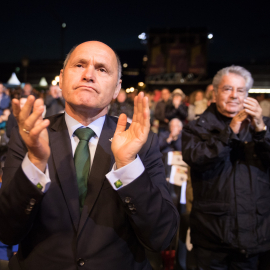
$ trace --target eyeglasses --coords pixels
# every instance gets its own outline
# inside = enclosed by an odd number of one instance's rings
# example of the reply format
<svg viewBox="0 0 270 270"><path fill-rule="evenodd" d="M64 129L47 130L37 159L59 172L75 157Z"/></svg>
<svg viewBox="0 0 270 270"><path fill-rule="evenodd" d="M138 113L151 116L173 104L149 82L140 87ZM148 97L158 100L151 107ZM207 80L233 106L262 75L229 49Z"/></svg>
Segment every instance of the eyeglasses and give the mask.
<svg viewBox="0 0 270 270"><path fill-rule="evenodd" d="M235 88L237 92L238 93L244 95L246 94L246 88L237 88L230 86L224 85L226 86L222 86L224 87L218 88L225 92L226 91L234 91Z"/></svg>

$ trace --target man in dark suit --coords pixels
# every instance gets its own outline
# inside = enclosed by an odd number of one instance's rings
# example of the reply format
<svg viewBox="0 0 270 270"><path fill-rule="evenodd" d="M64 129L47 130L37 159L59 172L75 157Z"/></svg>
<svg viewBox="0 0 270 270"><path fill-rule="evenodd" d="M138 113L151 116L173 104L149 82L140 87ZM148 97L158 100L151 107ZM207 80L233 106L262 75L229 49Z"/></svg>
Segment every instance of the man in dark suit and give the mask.
<svg viewBox="0 0 270 270"><path fill-rule="evenodd" d="M116 98L121 86L121 64L114 51L102 42L91 41L80 44L69 53L60 74L60 85L66 104L66 112L44 120L41 117L43 110L43 100L36 100L30 95L25 105L20 111L19 101L13 100L13 110L18 122L18 129L13 129L9 146L9 150L4 170L3 183L0 195L0 240L9 244L20 243L18 252L10 262L10 269L16 270L21 269L34 270L57 269L74 270L79 268L104 270L151 269L145 255L144 247L158 252L167 247L176 231L178 224L178 215L166 187L165 176L156 136L150 132L148 99L141 92L135 99L134 114L132 124L126 130L127 118L123 113L119 119L107 116L107 108L112 98ZM78 158L82 158L85 154L76 153L85 140L89 163L76 162ZM92 138L79 138L80 130L94 130ZM85 183L81 179L90 162L90 171ZM82 187L86 190L81 193Z"/></svg>

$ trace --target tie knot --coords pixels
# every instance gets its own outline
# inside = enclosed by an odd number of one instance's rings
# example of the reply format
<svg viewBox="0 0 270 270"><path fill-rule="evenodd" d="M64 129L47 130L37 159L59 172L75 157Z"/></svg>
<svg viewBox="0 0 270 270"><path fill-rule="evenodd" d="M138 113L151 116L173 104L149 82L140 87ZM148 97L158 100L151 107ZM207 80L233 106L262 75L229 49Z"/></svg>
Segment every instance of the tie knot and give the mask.
<svg viewBox="0 0 270 270"><path fill-rule="evenodd" d="M95 135L95 133L92 129L88 128L79 128L73 133L80 139L78 140L83 140L88 142L89 141L91 137Z"/></svg>

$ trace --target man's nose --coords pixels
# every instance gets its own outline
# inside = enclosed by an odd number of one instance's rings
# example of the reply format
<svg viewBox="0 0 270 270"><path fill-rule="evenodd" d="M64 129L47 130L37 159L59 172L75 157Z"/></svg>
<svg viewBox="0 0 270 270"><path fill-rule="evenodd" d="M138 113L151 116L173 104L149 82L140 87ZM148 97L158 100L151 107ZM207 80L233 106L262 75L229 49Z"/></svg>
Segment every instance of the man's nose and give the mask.
<svg viewBox="0 0 270 270"><path fill-rule="evenodd" d="M83 75L83 80L87 81L88 82L95 82L95 71L94 67L90 66L86 68L85 69L82 75Z"/></svg>
<svg viewBox="0 0 270 270"><path fill-rule="evenodd" d="M233 98L237 98L237 89L235 88L233 90L232 88L231 94L232 99Z"/></svg>

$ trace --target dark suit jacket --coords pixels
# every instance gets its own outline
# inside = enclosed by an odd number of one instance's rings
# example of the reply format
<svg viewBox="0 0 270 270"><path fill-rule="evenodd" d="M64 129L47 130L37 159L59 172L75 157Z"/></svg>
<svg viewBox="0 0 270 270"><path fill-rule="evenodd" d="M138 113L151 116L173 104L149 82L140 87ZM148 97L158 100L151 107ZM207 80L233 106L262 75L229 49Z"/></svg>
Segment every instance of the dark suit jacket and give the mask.
<svg viewBox="0 0 270 270"><path fill-rule="evenodd" d="M31 183L20 167L27 150L19 135L17 128L13 129L3 175L3 184L0 195L0 240L8 244L20 243L19 250L10 263L10 269L45 270L76 270L79 263L84 264L83 269L112 270L147 269L151 268L145 256L144 246L157 251L167 247L176 231L178 224L178 214L172 202L166 186L164 170L156 136L151 132L139 155L146 169L143 174L131 183L117 191L113 189L104 175L111 170L114 160L109 139L113 137L116 126L117 118L107 116L99 140L88 182L88 191L84 207L80 218L78 191L74 164L69 136L63 114L50 117L51 124L48 129L51 154L48 162L50 178L52 182L48 191L44 194Z"/></svg>

